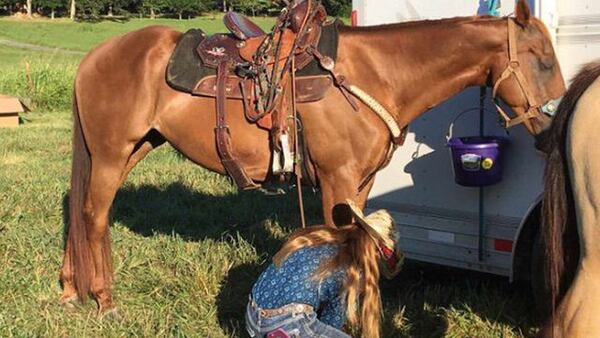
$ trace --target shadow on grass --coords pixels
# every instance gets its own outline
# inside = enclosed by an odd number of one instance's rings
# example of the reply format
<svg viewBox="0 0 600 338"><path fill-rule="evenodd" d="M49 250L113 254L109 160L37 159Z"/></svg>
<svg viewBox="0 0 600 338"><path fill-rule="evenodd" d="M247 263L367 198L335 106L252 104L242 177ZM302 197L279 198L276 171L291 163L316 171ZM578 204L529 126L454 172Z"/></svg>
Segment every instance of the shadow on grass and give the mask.
<svg viewBox="0 0 600 338"><path fill-rule="evenodd" d="M118 191L112 211L112 221L121 223L133 231L144 236L151 236L156 233L169 234L177 234L186 240L195 241L207 238L220 239L224 234L237 232L248 241L261 238L255 233L266 221L277 221L281 226L293 228L299 224L296 195L293 190L284 195L271 196L257 191L248 191L216 196L195 191L180 183L175 182L164 188L148 185L136 187L124 187ZM308 193L304 195L307 203L306 215L311 222L318 222L321 213L317 198L313 193Z"/></svg>
<svg viewBox="0 0 600 338"><path fill-rule="evenodd" d="M246 306L248 302L248 297L254 283L258 278L264 267L252 264L243 264L236 267L231 270L221 286L221 290L217 298L217 313L220 326L232 337L246 337L245 320Z"/></svg>
<svg viewBox="0 0 600 338"><path fill-rule="evenodd" d="M115 15L111 16L105 15L95 15L86 14L78 16L76 20L79 22L92 23L112 22L119 23L125 23L131 20L132 16L128 15Z"/></svg>
<svg viewBox="0 0 600 338"><path fill-rule="evenodd" d="M156 234L175 234L187 241L199 241L207 238L219 240L226 234L239 233L242 238L253 244L258 254L265 257L271 257L280 247L286 232L298 228L299 220L296 193L294 189L283 195L269 195L256 191L245 191L223 195L206 194L192 189L178 182L174 182L165 187L149 185L122 187L118 192L112 207L111 216L111 223L118 222L132 231L143 236L152 236ZM231 269L222 284L221 290L216 302L219 322L226 331L238 334L243 327L245 307L251 287L263 269L259 264L242 264ZM317 195L305 188L304 199L308 224L322 224L320 200ZM68 194L63 197L63 219L65 240L68 218ZM276 227L273 222L279 223L284 229Z"/></svg>
<svg viewBox="0 0 600 338"><path fill-rule="evenodd" d="M466 320L470 326L477 320L509 325L517 328L527 336L531 334L535 322L531 292L527 286L508 284L507 279L491 275L413 262L409 261L398 277L391 281L381 281L384 313L382 333L384 337L443 337L457 328L448 327ZM163 188L150 185L123 188L118 192L112 211L112 220L143 236L151 236L155 234L176 234L187 241L197 241L209 238L218 240L228 233L238 233L246 240L253 243L259 255L270 258L279 248L286 234L275 235L272 226L273 220L290 230L298 225L297 202L293 191L284 196L268 196L259 192L243 192L218 196L202 193L175 182ZM217 316L221 327L232 336L245 336L244 321L245 308L252 285L265 267L258 264L242 264L232 268L224 279L216 300ZM321 211L318 197L306 192L308 224L319 224ZM460 336L469 336L469 328L459 328ZM68 211L65 197L63 210Z"/></svg>
<svg viewBox="0 0 600 338"><path fill-rule="evenodd" d="M385 337L446 337L450 331L452 336L481 336L486 321L494 323L507 325L516 329L526 336L531 336L536 324L533 299L529 286L524 284L509 284L506 278L493 275L423 263L408 261L403 270L393 281L382 280L381 288L384 310L387 315L383 318L383 330ZM502 336L501 328L497 327L497 332L487 332L483 337ZM456 328L462 322L471 327ZM479 328L476 321L481 321ZM478 316L480 320L473 317Z"/></svg>
<svg viewBox="0 0 600 338"><path fill-rule="evenodd" d="M112 221L121 223L131 230L144 236L151 236L155 234L176 234L189 241L198 241L206 238L221 239L225 233L238 233L255 247L259 256L270 257L279 249L285 236L281 229L273 225L274 221L283 226L285 231L295 229L299 224L296 195L294 189L285 195L270 196L258 191L242 192L218 196L200 193L176 182L164 188L148 185L137 187L126 187L119 190L113 206ZM261 272L263 267L257 264L242 264L231 269L223 282L216 300L217 314L221 327L236 336L245 331L243 324L245 307L251 287ZM318 197L308 191L305 195L306 214L309 224L321 224L321 208Z"/></svg>
<svg viewBox="0 0 600 338"><path fill-rule="evenodd" d="M509 285L505 279L486 274L441 267L435 265L412 262L407 262L404 271L392 281L381 281L381 288L384 313L382 325L382 337L427 337L468 336L495 337L504 334L498 326L496 332L486 332L486 322L508 325L515 328L527 336L532 336L535 321L531 311L533 304L529 287L522 285ZM244 317L249 294L254 282L265 267L252 264L245 264L233 268L223 282L217 301L219 324L232 336L245 338ZM475 316L480 317L481 325L477 325ZM457 327L464 323L465 327Z"/></svg>

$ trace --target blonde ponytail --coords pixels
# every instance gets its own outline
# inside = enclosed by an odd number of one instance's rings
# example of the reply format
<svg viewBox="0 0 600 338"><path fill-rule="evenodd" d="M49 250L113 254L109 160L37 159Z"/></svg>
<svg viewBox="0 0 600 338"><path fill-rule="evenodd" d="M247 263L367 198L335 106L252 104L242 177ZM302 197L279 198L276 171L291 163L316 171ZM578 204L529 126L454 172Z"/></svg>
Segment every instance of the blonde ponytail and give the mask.
<svg viewBox="0 0 600 338"><path fill-rule="evenodd" d="M322 263L313 276L314 280L321 280L337 269L341 268L346 270L346 279L342 289L342 296L346 298L347 310L347 319L350 325L362 328L362 337L379 338L380 334L381 306L380 292L378 283L380 275L378 262L380 254L375 243L365 230L356 225L350 225L337 228L325 226L314 226L296 231L273 258L274 265L280 266L287 257L300 248L331 244L338 246L338 254Z"/></svg>

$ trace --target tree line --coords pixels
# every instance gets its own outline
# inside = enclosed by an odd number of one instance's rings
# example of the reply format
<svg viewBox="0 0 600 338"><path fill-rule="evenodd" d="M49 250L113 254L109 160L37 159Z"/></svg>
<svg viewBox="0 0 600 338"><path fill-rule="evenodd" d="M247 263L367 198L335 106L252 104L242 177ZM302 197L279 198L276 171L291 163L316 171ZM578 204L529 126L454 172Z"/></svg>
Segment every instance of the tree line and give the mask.
<svg viewBox="0 0 600 338"><path fill-rule="evenodd" d="M180 19L192 17L213 11L226 11L233 10L254 16L259 15L276 15L284 5L282 0L0 0L0 14L9 15L16 13L22 13L30 17L36 14L48 16L53 19L57 16L68 16L73 20L99 19L105 17L123 17L134 16L154 18L158 16L176 17ZM348 16L351 9L351 0L321 0L330 16Z"/></svg>

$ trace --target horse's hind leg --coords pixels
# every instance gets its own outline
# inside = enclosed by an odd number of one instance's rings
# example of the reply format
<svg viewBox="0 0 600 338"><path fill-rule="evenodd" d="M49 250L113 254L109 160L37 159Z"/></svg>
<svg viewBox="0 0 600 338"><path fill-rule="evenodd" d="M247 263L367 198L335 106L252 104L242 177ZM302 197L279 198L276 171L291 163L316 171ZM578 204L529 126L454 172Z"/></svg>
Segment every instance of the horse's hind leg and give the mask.
<svg viewBox="0 0 600 338"><path fill-rule="evenodd" d="M127 158L121 159L97 159L93 157L89 191L84 213L88 228L87 236L93 264L93 273L90 285L90 291L98 303L100 312L104 312L112 308L112 296L110 290L112 279L112 265L109 230L109 211L121 181L126 165Z"/></svg>
<svg viewBox="0 0 600 338"><path fill-rule="evenodd" d="M88 236L91 251L94 263L95 273L91 283L91 291L97 302L101 313L109 311L113 308L110 288L112 281L112 266L109 230L109 212L117 191L123 183L131 169L152 150L164 142L164 138L157 133L151 131L140 141L134 147L129 157L120 159L116 157L103 158L96 161L92 160L92 167L89 194L89 210L88 214L90 225Z"/></svg>
<svg viewBox="0 0 600 338"><path fill-rule="evenodd" d="M109 289L112 275L111 268L110 244L108 233L108 214L118 188L122 185L130 171L152 150L165 142L164 138L156 131L152 130L136 144L128 158L120 158L116 155L94 158L91 175L88 198L86 198L84 214L87 226L91 230L87 233L94 264L94 271L101 271L93 276L91 288L92 293L96 298L102 311L112 308ZM73 280L73 273L69 248L71 244L67 241L61 275L61 281L63 292L60 300L61 304L69 303L77 299L77 292Z"/></svg>
<svg viewBox="0 0 600 338"><path fill-rule="evenodd" d="M63 259L63 263L60 275L60 280L63 291L59 303L62 305L70 303L78 299L77 291L74 284L73 278L74 273L71 267L72 267L70 252L70 248L71 244L67 242L65 247L65 251Z"/></svg>

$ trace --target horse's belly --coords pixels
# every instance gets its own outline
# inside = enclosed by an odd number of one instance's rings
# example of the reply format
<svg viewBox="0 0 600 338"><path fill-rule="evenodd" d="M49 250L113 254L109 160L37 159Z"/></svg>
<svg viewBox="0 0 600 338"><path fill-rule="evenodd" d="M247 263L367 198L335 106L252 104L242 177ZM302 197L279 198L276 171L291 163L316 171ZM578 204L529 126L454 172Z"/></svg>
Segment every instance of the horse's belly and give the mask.
<svg viewBox="0 0 600 338"><path fill-rule="evenodd" d="M216 123L215 101L211 98L196 97L170 90L165 92L161 99L162 106L157 112L154 127L176 148L192 161L210 170L226 174L217 151L214 131ZM240 164L250 177L257 181L263 181L267 176L271 157L269 143L269 135L267 131L259 128L254 124L250 124L245 118L241 101L229 101L226 106L227 120L231 137L232 149Z"/></svg>

